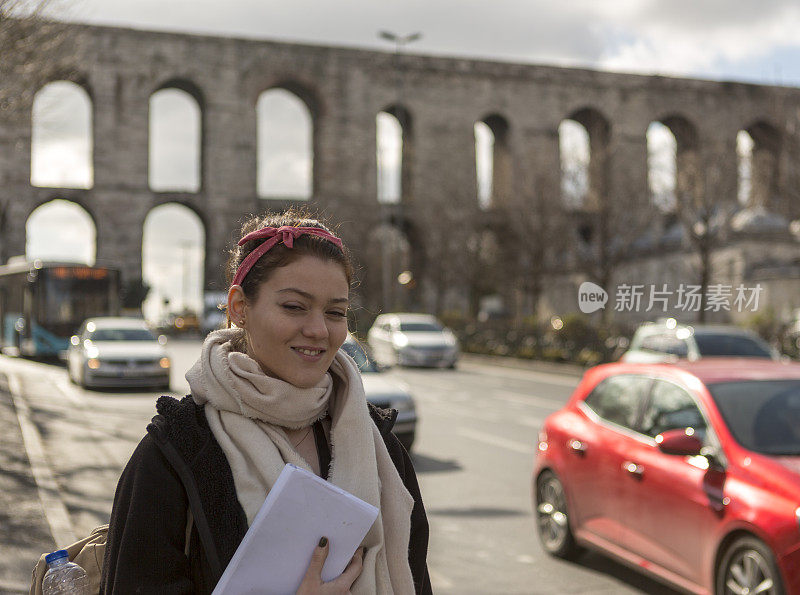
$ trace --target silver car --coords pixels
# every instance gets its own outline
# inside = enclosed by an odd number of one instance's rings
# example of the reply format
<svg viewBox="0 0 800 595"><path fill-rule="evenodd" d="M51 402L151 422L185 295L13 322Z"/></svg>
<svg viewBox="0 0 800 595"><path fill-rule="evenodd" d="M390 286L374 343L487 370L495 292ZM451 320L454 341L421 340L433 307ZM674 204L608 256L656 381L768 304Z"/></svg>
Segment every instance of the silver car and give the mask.
<svg viewBox="0 0 800 595"><path fill-rule="evenodd" d="M171 363L166 351L166 337L155 337L144 320L138 318L118 317L98 317L85 320L78 333L72 337L67 352L67 364L69 377L72 381L85 387L114 387L145 386L168 390Z"/></svg>
<svg viewBox="0 0 800 595"><path fill-rule="evenodd" d="M666 319L656 322L643 323L635 332L629 348L620 359L625 362L650 363L683 359L694 360L704 357L744 357L749 358L780 359L780 354L756 334L750 331L730 325L697 325L691 326L678 324L674 319Z"/></svg>
<svg viewBox="0 0 800 595"><path fill-rule="evenodd" d="M352 336L348 336L341 349L353 358L361 371L367 400L375 406L385 409L396 409L398 413L393 432L408 451L410 451L416 436L417 415L414 400L405 386L399 382L387 378L378 365L371 361L363 348Z"/></svg>
<svg viewBox="0 0 800 595"><path fill-rule="evenodd" d="M393 313L379 315L368 332L367 341L378 363L387 366L395 365L435 367L455 367L459 354L459 347L455 335L441 324L434 316L425 314Z"/></svg>

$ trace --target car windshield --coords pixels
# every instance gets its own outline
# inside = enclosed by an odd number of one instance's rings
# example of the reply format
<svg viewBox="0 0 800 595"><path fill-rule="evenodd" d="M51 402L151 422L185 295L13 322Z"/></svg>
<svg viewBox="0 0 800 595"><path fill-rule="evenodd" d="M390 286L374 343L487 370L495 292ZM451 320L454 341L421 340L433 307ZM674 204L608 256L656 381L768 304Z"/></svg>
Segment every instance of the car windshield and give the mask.
<svg viewBox="0 0 800 595"><path fill-rule="evenodd" d="M148 329L118 328L109 328L105 329L98 329L88 335L88 338L94 341L153 341L157 339L153 335Z"/></svg>
<svg viewBox="0 0 800 595"><path fill-rule="evenodd" d="M800 456L800 380L759 380L710 384L708 388L734 438L744 447L759 453L770 455L785 455Z"/></svg>
<svg viewBox="0 0 800 595"><path fill-rule="evenodd" d="M701 355L706 356L758 357L763 358L772 358L769 346L761 341L747 336L718 333L696 332L694 337Z"/></svg>
<svg viewBox="0 0 800 595"><path fill-rule="evenodd" d="M354 359L359 368L362 373L375 373L379 371L375 363L370 360L362 347L357 342L346 341L341 348L343 350Z"/></svg>
<svg viewBox="0 0 800 595"><path fill-rule="evenodd" d="M640 348L642 350L652 351L660 353L670 354L682 357L686 357L688 352L687 343L673 335L664 334L660 334L644 338L641 343Z"/></svg>
<svg viewBox="0 0 800 595"><path fill-rule="evenodd" d="M400 332L440 332L444 329L439 324L432 322L400 322Z"/></svg>

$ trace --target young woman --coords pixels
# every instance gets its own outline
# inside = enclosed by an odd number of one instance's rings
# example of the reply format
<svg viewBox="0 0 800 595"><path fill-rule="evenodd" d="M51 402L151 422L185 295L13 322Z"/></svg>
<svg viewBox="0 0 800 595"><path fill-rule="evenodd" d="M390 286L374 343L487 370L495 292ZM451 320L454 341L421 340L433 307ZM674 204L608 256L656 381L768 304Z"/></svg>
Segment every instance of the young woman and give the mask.
<svg viewBox="0 0 800 595"><path fill-rule="evenodd" d="M192 394L180 401L165 396L158 399L157 414L120 477L111 517L101 591L107 593L211 593L285 463L292 463L310 470L380 509L380 514L344 573L335 580L324 584L319 576L329 547L324 535L309 557L309 567L298 593L394 594L432 593L426 565L428 525L411 459L391 432L395 414L367 405L357 365L339 349L347 336L347 314L352 267L342 242L321 223L290 211L282 215L250 220L242 227L242 238L229 260L228 329L212 332L204 342L200 359L187 374Z"/></svg>

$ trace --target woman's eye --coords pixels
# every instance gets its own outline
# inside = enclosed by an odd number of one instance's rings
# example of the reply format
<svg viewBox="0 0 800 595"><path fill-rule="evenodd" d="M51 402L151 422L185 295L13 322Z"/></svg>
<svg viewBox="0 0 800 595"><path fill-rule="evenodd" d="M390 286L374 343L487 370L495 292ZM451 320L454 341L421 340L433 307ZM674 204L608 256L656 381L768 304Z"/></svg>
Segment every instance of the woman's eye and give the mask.
<svg viewBox="0 0 800 595"><path fill-rule="evenodd" d="M331 311L330 310L329 315L340 318L345 318L347 314L343 311Z"/></svg>
<svg viewBox="0 0 800 595"><path fill-rule="evenodd" d="M285 304L284 303L283 308L292 311L299 311L303 309L302 306L297 305L293 304Z"/></svg>

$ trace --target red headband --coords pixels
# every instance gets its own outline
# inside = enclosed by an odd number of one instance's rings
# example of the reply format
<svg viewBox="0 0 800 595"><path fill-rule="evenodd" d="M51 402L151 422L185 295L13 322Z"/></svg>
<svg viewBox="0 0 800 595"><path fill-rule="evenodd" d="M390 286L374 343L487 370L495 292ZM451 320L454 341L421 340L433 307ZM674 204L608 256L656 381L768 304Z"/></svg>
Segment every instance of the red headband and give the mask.
<svg viewBox="0 0 800 595"><path fill-rule="evenodd" d="M321 237L331 242L342 250L343 245L341 239L323 229L315 227L301 227L283 226L278 228L272 227L265 227L245 235L237 244L240 246L251 240L268 238L248 255L239 266L231 285L240 285L249 271L259 258L273 247L282 242L289 248L293 247L293 240L303 235L313 235Z"/></svg>

